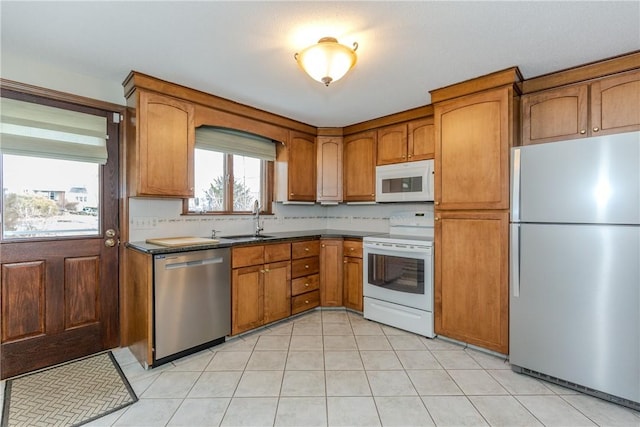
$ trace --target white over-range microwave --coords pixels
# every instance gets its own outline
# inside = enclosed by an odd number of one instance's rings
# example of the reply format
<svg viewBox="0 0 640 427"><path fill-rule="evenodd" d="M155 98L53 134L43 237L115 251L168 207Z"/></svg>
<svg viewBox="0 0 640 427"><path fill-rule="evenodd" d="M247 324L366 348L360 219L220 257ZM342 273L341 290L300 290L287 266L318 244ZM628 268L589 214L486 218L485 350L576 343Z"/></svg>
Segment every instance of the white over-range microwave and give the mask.
<svg viewBox="0 0 640 427"><path fill-rule="evenodd" d="M376 167L376 202L409 202L430 201L434 201L434 160L419 161L385 165Z"/></svg>

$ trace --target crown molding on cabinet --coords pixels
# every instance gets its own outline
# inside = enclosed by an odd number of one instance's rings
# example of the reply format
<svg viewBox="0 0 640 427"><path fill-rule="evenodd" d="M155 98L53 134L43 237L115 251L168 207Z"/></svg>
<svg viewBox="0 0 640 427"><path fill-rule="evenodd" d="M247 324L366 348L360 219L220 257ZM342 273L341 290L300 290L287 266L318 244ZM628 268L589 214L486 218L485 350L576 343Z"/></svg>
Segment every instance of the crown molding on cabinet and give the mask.
<svg viewBox="0 0 640 427"><path fill-rule="evenodd" d="M522 83L522 93L525 94L581 82L627 71L640 68L640 50L626 54L610 58L547 74L526 80Z"/></svg>

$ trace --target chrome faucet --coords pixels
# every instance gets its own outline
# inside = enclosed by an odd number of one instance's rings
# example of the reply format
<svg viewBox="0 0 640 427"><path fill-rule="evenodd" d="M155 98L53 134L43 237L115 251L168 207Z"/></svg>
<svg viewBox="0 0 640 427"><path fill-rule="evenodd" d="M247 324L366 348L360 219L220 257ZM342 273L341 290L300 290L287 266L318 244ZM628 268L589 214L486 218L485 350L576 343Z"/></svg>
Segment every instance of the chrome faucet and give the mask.
<svg viewBox="0 0 640 427"><path fill-rule="evenodd" d="M259 236L261 231L263 231L263 227L260 226L260 209L259 202L256 198L253 205L253 210L252 212L254 216L255 224L255 236Z"/></svg>

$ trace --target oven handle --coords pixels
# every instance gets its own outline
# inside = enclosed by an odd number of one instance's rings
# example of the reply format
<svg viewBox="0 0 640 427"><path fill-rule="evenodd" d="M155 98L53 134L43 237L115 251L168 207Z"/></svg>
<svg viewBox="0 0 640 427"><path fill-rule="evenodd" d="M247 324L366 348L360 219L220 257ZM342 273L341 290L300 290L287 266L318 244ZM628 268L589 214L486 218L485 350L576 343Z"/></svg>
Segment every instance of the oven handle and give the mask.
<svg viewBox="0 0 640 427"><path fill-rule="evenodd" d="M416 250L425 250L429 251L433 248L431 246L411 245L403 245L380 243L364 243L362 248L369 249L368 253L369 252L374 253L377 251L389 251L398 252L415 253Z"/></svg>

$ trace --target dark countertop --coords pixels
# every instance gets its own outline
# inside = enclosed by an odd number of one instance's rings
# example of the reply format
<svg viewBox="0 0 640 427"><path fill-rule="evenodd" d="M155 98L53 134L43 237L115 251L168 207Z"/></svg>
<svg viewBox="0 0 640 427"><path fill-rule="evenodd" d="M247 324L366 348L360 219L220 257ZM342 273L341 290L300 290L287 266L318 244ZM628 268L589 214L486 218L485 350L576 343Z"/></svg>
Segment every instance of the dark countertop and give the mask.
<svg viewBox="0 0 640 427"><path fill-rule="evenodd" d="M226 239L222 236L217 237L220 241L215 244L199 245L175 247L167 247L147 243L143 241L131 242L126 243L126 247L130 248L153 255L158 254L174 253L221 248L251 244L273 243L277 242L309 239L330 238L362 238L368 236L380 234L386 234L386 232L342 230L328 229L322 229L318 230L310 230L300 231L265 233L265 237L258 239L251 238L241 239Z"/></svg>

